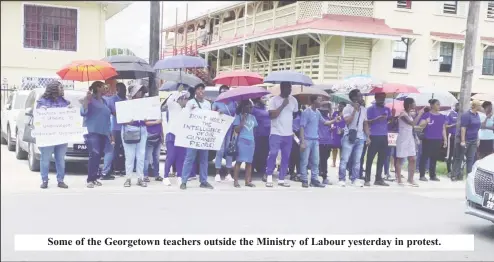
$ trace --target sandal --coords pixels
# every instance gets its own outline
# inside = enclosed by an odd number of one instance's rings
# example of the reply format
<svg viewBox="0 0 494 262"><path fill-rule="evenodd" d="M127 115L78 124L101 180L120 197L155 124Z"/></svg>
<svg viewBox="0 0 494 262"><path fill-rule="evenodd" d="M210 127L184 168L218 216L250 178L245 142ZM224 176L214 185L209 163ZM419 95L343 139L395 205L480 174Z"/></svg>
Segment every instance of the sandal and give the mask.
<svg viewBox="0 0 494 262"><path fill-rule="evenodd" d="M240 188L240 186L238 182L234 182L234 187L236 188Z"/></svg>
<svg viewBox="0 0 494 262"><path fill-rule="evenodd" d="M419 185L413 181L412 182L408 181L408 185L412 187L419 187Z"/></svg>
<svg viewBox="0 0 494 262"><path fill-rule="evenodd" d="M288 182L284 182L282 183L278 183L278 186L286 187L290 187L290 184Z"/></svg>
<svg viewBox="0 0 494 262"><path fill-rule="evenodd" d="M271 182L266 182L265 186L266 184L266 187L271 187L269 188L273 187L273 183Z"/></svg>
<svg viewBox="0 0 494 262"><path fill-rule="evenodd" d="M402 182L401 181L397 181L397 183L399 186L403 186L406 185Z"/></svg>
<svg viewBox="0 0 494 262"><path fill-rule="evenodd" d="M254 184L251 182L247 183L244 185L247 187L252 187L250 188L256 187L255 184Z"/></svg>

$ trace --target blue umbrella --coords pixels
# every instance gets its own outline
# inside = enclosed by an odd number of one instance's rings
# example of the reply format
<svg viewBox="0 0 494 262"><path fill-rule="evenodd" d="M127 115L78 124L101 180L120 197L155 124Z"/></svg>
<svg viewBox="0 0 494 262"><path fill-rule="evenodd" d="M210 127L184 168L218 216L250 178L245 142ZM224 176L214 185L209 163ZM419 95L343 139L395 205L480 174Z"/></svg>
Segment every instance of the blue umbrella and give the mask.
<svg viewBox="0 0 494 262"><path fill-rule="evenodd" d="M204 59L200 57L181 55L177 55L175 56L170 56L158 61L154 66L154 70L174 69L197 68L203 68L207 66L207 62Z"/></svg>
<svg viewBox="0 0 494 262"><path fill-rule="evenodd" d="M273 72L267 75L264 79L264 83L279 84L282 82L289 82L294 85L311 86L313 85L312 79L310 77L298 72L294 71L290 71L286 70L287 71L279 71Z"/></svg>
<svg viewBox="0 0 494 262"><path fill-rule="evenodd" d="M159 91L175 91L179 89L180 83L175 82L171 81L167 81L160 87ZM189 88L191 86L185 85L187 84L182 84L184 89L185 90Z"/></svg>

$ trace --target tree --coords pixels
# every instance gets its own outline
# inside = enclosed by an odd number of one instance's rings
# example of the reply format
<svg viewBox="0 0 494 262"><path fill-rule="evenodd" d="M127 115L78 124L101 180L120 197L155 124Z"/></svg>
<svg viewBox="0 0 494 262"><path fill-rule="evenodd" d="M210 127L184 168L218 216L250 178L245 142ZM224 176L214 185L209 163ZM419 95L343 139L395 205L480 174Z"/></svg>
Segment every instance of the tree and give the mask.
<svg viewBox="0 0 494 262"><path fill-rule="evenodd" d="M127 48L107 48L106 52L106 56L123 55L125 55L136 56L134 52Z"/></svg>

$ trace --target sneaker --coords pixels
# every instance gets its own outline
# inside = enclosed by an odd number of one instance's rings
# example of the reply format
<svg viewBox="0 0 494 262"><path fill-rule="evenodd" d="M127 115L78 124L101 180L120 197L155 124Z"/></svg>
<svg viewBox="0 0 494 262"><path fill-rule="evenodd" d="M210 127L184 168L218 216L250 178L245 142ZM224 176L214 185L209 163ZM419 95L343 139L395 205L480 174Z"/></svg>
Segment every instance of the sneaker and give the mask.
<svg viewBox="0 0 494 262"><path fill-rule="evenodd" d="M115 176L107 174L108 175L103 175L101 178L101 180L114 180L115 178Z"/></svg>
<svg viewBox="0 0 494 262"><path fill-rule="evenodd" d="M226 181L229 182L233 182L234 180L230 174L228 174L225 178Z"/></svg>
<svg viewBox="0 0 494 262"><path fill-rule="evenodd" d="M222 181L221 178L220 174L216 174L215 178L215 182L220 183Z"/></svg>
<svg viewBox="0 0 494 262"><path fill-rule="evenodd" d="M290 184L286 181L282 180L278 180L278 186L285 187L290 187Z"/></svg>
<svg viewBox="0 0 494 262"><path fill-rule="evenodd" d="M346 187L346 182L344 181L340 181L339 180L338 185L342 187Z"/></svg>
<svg viewBox="0 0 494 262"><path fill-rule="evenodd" d="M126 179L125 184L124 182L124 187L131 187L131 180L130 179Z"/></svg>
<svg viewBox="0 0 494 262"><path fill-rule="evenodd" d="M301 185L302 185L303 188L308 188L309 186L308 182L306 181L302 181Z"/></svg>
<svg viewBox="0 0 494 262"><path fill-rule="evenodd" d="M327 185L332 185L332 184L328 178L327 178L323 179L323 180L322 184Z"/></svg>
<svg viewBox="0 0 494 262"><path fill-rule="evenodd" d="M370 187L371 186L370 182L365 182L364 185L366 187Z"/></svg>
<svg viewBox="0 0 494 262"><path fill-rule="evenodd" d="M147 183L151 182L150 181L149 177L144 177L143 181Z"/></svg>
<svg viewBox="0 0 494 262"><path fill-rule="evenodd" d="M94 188L95 186L96 185L92 182L88 182L87 184L87 188Z"/></svg>
<svg viewBox="0 0 494 262"><path fill-rule="evenodd" d="M41 189L45 189L48 188L48 181L43 181L41 185L40 186Z"/></svg>
<svg viewBox="0 0 494 262"><path fill-rule="evenodd" d="M389 186L389 184L388 184L382 180L377 180L379 181L375 181L374 184L374 185L381 186Z"/></svg>
<svg viewBox="0 0 494 262"><path fill-rule="evenodd" d="M419 180L422 181L426 182L429 180L425 177L420 177Z"/></svg>
<svg viewBox="0 0 494 262"><path fill-rule="evenodd" d="M137 185L143 187L147 187L147 182L140 178L139 178L137 182Z"/></svg>
<svg viewBox="0 0 494 262"><path fill-rule="evenodd" d="M171 183L168 177L167 177L163 179L162 180L163 184L166 186L171 186Z"/></svg>
<svg viewBox="0 0 494 262"><path fill-rule="evenodd" d="M212 185L207 182L204 182L200 184L200 187L203 188L210 189L214 189L214 187Z"/></svg>
<svg viewBox="0 0 494 262"><path fill-rule="evenodd" d="M440 179L438 179L438 178L434 176L435 177L431 177L430 180L431 181L440 181Z"/></svg>
<svg viewBox="0 0 494 262"><path fill-rule="evenodd" d="M358 180L353 181L351 184L353 185L351 186L358 187L363 187L363 184Z"/></svg>
<svg viewBox="0 0 494 262"><path fill-rule="evenodd" d="M324 188L326 186L324 185L318 180L312 180L310 184L311 188L312 187Z"/></svg>
<svg viewBox="0 0 494 262"><path fill-rule="evenodd" d="M92 182L94 183L93 184L96 186L102 186L102 183L97 180L96 180Z"/></svg>
<svg viewBox="0 0 494 262"><path fill-rule="evenodd" d="M58 185L56 185L60 188L66 189L69 187L63 182L58 182Z"/></svg>
<svg viewBox="0 0 494 262"><path fill-rule="evenodd" d="M181 177L177 177L177 184L180 185L182 184L182 178Z"/></svg>
<svg viewBox="0 0 494 262"><path fill-rule="evenodd" d="M163 181L163 177L158 176L155 178L155 182L156 181L160 182Z"/></svg>
<svg viewBox="0 0 494 262"><path fill-rule="evenodd" d="M186 183L181 183L180 185L180 189L183 190L187 189Z"/></svg>

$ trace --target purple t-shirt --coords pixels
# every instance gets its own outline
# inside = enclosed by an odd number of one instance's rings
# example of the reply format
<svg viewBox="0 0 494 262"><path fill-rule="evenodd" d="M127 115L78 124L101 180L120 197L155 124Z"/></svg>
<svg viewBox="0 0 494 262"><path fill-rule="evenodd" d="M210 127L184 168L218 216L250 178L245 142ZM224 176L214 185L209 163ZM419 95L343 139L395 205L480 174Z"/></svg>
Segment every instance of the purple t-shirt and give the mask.
<svg viewBox="0 0 494 262"><path fill-rule="evenodd" d="M456 111L452 111L448 114L447 121L447 125L452 125L454 124L455 126L448 128L448 133L454 136L455 134L456 136L456 126L458 114Z"/></svg>
<svg viewBox="0 0 494 262"><path fill-rule="evenodd" d="M258 107L260 106L255 106L252 110L252 114L256 119L258 125L255 129L254 134L256 137L259 136L269 136L270 134L271 120L269 116L269 112L264 108Z"/></svg>
<svg viewBox="0 0 494 262"><path fill-rule="evenodd" d="M386 114L387 118L382 118L378 120L371 123L370 126L370 135L375 136L387 136L388 132L388 121L391 116L391 110L385 106L381 107L380 107L376 105L371 105L367 110L367 119L370 120L374 119L384 114Z"/></svg>
<svg viewBox="0 0 494 262"><path fill-rule="evenodd" d="M157 124L149 126L145 127L147 128L147 133L150 134L154 134L161 133L162 129L162 124Z"/></svg>
<svg viewBox="0 0 494 262"><path fill-rule="evenodd" d="M443 130L444 126L446 123L446 116L445 116L441 114L433 114L429 112L423 114L420 120L420 121L428 119L426 118L430 118L430 123L425 127L424 132L424 138L429 139L438 139L442 140L443 138Z"/></svg>
<svg viewBox="0 0 494 262"><path fill-rule="evenodd" d="M319 124L318 133L319 139L319 143L323 145L327 145L332 144L332 140L330 127L325 125L324 123L320 122ZM328 114L321 112L322 118L324 121L325 122L330 120L330 118Z"/></svg>
<svg viewBox="0 0 494 262"><path fill-rule="evenodd" d="M481 124L480 118L478 113L473 113L470 110L461 115L461 127L465 127L466 129L465 139L468 141L477 140Z"/></svg>

